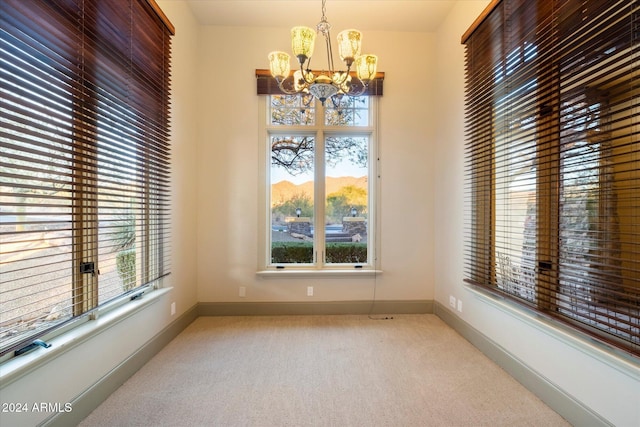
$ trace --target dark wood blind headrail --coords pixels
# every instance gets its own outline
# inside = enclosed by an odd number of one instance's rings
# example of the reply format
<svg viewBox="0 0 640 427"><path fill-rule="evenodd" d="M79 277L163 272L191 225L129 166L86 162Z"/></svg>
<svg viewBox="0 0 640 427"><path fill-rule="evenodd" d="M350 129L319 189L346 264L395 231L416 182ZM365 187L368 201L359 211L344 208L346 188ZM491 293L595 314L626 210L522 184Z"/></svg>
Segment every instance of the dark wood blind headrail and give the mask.
<svg viewBox="0 0 640 427"><path fill-rule="evenodd" d="M502 0L492 2L463 38L466 50L465 200L465 281L521 304L631 354L640 355L640 208L637 200L640 189L640 38L640 0L560 0L538 1Z"/></svg>
<svg viewBox="0 0 640 427"><path fill-rule="evenodd" d="M270 70L264 69L256 69L255 73L257 84L257 95L280 95L284 94L280 89L275 79L271 75ZM384 72L377 72L375 77L369 84L364 94L371 96L382 96L383 92ZM319 74L319 71L314 71L314 74ZM355 76L355 73L350 73Z"/></svg>
<svg viewBox="0 0 640 427"><path fill-rule="evenodd" d="M153 10L165 26L171 35L175 35L175 28L174 26L166 15L162 10L155 0L146 0L149 4Z"/></svg>
<svg viewBox="0 0 640 427"><path fill-rule="evenodd" d="M492 0L485 8L481 13L474 21L467 31L462 35L461 39L461 43L465 44L470 36L474 33L475 29L483 23L483 22L491 13L502 0Z"/></svg>

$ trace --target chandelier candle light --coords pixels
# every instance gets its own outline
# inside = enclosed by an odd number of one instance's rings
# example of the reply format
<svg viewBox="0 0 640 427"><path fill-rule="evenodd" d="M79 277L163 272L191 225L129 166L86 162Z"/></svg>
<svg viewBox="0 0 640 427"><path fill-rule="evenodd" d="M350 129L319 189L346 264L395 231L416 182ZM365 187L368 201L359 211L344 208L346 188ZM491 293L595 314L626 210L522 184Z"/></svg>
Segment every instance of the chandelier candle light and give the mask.
<svg viewBox="0 0 640 427"><path fill-rule="evenodd" d="M322 17L315 30L308 27L298 26L291 29L292 51L299 61L300 69L295 71L291 80L290 75L290 55L285 52L279 51L272 52L268 55L271 74L276 80L281 91L287 94L310 93L324 104L326 100L335 96L339 100L343 95L354 96L364 95L370 81L375 78L377 66L377 56L370 54L361 54L361 47L362 33L354 29L350 29L340 32L337 36L339 55L347 67L347 71L338 71L334 69L332 48L330 34L330 25L325 15L326 9L326 0L322 0ZM326 38L328 72L314 75L309 66L314 49L315 40L317 32ZM355 69L355 76L350 73L353 65Z"/></svg>

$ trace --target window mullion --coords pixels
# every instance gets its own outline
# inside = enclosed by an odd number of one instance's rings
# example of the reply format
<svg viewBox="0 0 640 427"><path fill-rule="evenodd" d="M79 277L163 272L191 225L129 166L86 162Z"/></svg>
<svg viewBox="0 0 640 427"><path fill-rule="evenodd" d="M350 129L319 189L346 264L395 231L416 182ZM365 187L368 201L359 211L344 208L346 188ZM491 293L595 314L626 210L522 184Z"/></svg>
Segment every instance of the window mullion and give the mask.
<svg viewBox="0 0 640 427"><path fill-rule="evenodd" d="M537 225L537 275L537 300L538 308L547 311L555 311L557 298L558 284L558 272L559 198L557 177L559 172L559 153L557 137L558 131L557 123L559 119L556 107L553 113L540 119L537 150L538 187L537 196L538 200Z"/></svg>
<svg viewBox="0 0 640 427"><path fill-rule="evenodd" d="M541 55L540 61L537 65L536 71L539 88L537 95L538 112L536 137L539 142L537 146L537 193L538 199L537 230L536 278L538 285L536 289L537 305L540 310L551 312L557 311L557 306L559 286L558 281L559 249L560 197L558 183L558 178L560 171L560 150L559 146L560 120L558 95L560 82L556 55ZM547 37L538 41L539 49L553 52L557 47L558 41L556 37Z"/></svg>
<svg viewBox="0 0 640 427"><path fill-rule="evenodd" d="M96 179L95 170L97 170L96 158L91 155L90 150L77 150L75 169L77 173L74 188L75 197L73 203L73 244L74 248L73 267L73 310L74 316L78 316L97 306L98 302L98 235Z"/></svg>
<svg viewBox="0 0 640 427"><path fill-rule="evenodd" d="M323 129L319 129L316 135L315 157L314 205L314 263L320 267L324 266L326 262L326 252L325 211L326 188L325 181L325 133ZM323 112L322 108L318 108L318 115L316 119L320 121L323 116Z"/></svg>
<svg viewBox="0 0 640 427"><path fill-rule="evenodd" d="M137 268L142 279L142 283L147 283L150 278L150 266L153 258L151 240L154 240L155 230L152 229L151 213L150 209L151 201L150 181L151 179L147 165L148 163L148 150L144 149L144 156L145 159L144 163L143 181L144 193L142 197L143 203L141 215L140 216L141 224L136 231L140 236L141 248L141 260L137 264Z"/></svg>
<svg viewBox="0 0 640 427"><path fill-rule="evenodd" d="M74 104L73 119L73 127L77 129L74 147L74 165L73 230L73 239L74 253L72 266L73 288L73 316L80 316L98 305L98 225L97 214L98 193L97 177L98 163L96 148L96 142L91 135L98 135L95 127L97 112L97 101L87 89L93 78L90 69L86 64L82 64L77 88L78 98ZM87 51L92 50L84 35L85 31L83 27L82 46L83 50Z"/></svg>

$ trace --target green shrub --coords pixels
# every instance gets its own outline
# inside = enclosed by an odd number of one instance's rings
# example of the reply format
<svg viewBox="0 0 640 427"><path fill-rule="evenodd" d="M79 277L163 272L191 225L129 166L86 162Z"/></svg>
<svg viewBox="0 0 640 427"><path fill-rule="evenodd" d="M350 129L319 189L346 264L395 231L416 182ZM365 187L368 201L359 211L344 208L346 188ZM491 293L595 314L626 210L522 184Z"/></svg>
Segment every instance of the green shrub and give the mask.
<svg viewBox="0 0 640 427"><path fill-rule="evenodd" d="M117 271L122 281L123 290L126 292L132 289L136 286L136 252L134 247L130 249L122 250L116 256L116 261Z"/></svg>
<svg viewBox="0 0 640 427"><path fill-rule="evenodd" d="M272 263L310 263L313 259L313 246L312 242L280 242L272 244Z"/></svg>
<svg viewBox="0 0 640 427"><path fill-rule="evenodd" d="M346 242L344 243L328 243L326 250L326 263L367 263L367 243L352 243Z"/></svg>
<svg viewBox="0 0 640 427"><path fill-rule="evenodd" d="M278 264L283 263L311 263L313 259L313 246L312 242L278 242L272 244L272 263ZM326 263L366 263L367 259L367 247L366 243L354 243L347 242L343 243L328 243L326 250Z"/></svg>

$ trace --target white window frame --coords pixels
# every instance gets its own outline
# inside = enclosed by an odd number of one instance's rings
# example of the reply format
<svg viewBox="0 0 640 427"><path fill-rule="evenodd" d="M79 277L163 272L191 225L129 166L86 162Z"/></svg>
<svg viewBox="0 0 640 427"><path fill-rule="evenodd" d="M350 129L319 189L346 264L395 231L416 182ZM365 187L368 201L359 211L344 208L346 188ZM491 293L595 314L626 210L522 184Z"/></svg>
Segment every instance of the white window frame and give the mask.
<svg viewBox="0 0 640 427"><path fill-rule="evenodd" d="M293 126L271 125L269 118L270 95L265 95L259 104L259 210L258 275L273 276L355 275L360 276L380 273L379 242L380 225L379 220L379 166L380 160L378 134L378 102L375 96L369 97L369 126L325 126L324 121L325 107L318 101L314 99L316 112L316 120L314 125ZM270 137L290 134L301 135L311 135L315 137L314 198L314 227L323 233L314 233L314 262L309 264L273 264L270 260L271 232L270 181L271 154ZM364 136L369 139L368 166L368 204L367 262L355 264L327 264L324 259L325 237L324 229L325 203L324 140L332 136Z"/></svg>

